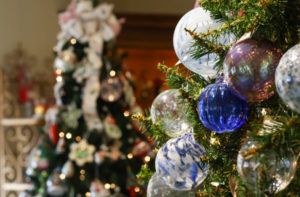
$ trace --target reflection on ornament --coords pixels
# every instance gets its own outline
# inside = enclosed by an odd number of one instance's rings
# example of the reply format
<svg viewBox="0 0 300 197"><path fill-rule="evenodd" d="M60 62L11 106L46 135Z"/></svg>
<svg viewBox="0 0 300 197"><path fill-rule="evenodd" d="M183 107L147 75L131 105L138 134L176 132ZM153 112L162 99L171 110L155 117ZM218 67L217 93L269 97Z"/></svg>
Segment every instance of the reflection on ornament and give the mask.
<svg viewBox="0 0 300 197"><path fill-rule="evenodd" d="M275 70L279 62L280 58L282 54L280 50L274 47L271 42L265 41L258 41L251 39L246 39L246 40L239 42L233 46L227 54L225 59L224 66L225 81L235 90L240 94L247 99L248 102L261 102L271 97L275 92L275 86L274 82L275 74Z"/></svg>
<svg viewBox="0 0 300 197"><path fill-rule="evenodd" d="M147 189L147 197L195 197L197 192L198 188L188 191L180 191L171 189L171 188L164 183L161 177L156 173L151 177Z"/></svg>
<svg viewBox="0 0 300 197"><path fill-rule="evenodd" d="M62 174L66 175L65 176L65 177L70 178L74 175L74 166L72 162L68 160L63 166L62 170Z"/></svg>
<svg viewBox="0 0 300 197"><path fill-rule="evenodd" d="M251 192L257 196L271 195L279 192L286 188L289 184L293 178L296 170L297 164L297 158L294 153L292 149L288 148L282 148L278 153L276 150L268 148L262 149L260 143L251 139L244 144L243 144L239 152L237 160L237 169L241 179Z"/></svg>
<svg viewBox="0 0 300 197"><path fill-rule="evenodd" d="M192 71L204 77L212 77L216 76L217 72L214 67L217 62L216 58L218 58L216 54L203 55L200 59L194 59L191 54L190 51L192 47L194 41L192 37L189 33L184 30L185 28L196 32L197 33L206 33L209 29L214 30L222 26L222 23L218 22L211 18L210 13L202 8L198 7L190 11L183 16L178 23L175 30L173 38L173 43L175 51L177 56L184 65L185 66ZM216 41L222 44L227 44L234 39L232 35L223 35Z"/></svg>
<svg viewBox="0 0 300 197"><path fill-rule="evenodd" d="M185 133L192 131L192 126L188 119L187 114L189 109L189 105L179 97L179 90L175 89L171 89L163 92L156 97L152 104L151 109L151 118L154 124L160 123L168 136L172 137L176 137L180 136Z"/></svg>
<svg viewBox="0 0 300 197"><path fill-rule="evenodd" d="M279 65L276 70L275 80L277 91L282 100L293 110L299 113L300 113L300 44L297 44L286 52L281 59Z"/></svg>
<svg viewBox="0 0 300 197"><path fill-rule="evenodd" d="M119 100L123 93L123 87L121 81L118 77L109 77L105 79L101 82L100 98L105 101L108 102L114 102L118 100Z"/></svg>
<svg viewBox="0 0 300 197"><path fill-rule="evenodd" d="M96 179L97 180L92 181L90 188L90 193L91 197L109 197L110 195L110 193L108 189L106 189L100 180Z"/></svg>
<svg viewBox="0 0 300 197"><path fill-rule="evenodd" d="M177 138L173 138L166 142L166 144L162 147L158 151L155 163L156 172L162 179L166 185L175 190L190 190L200 185L205 179L208 174L209 169L207 164L201 161L200 157L205 155L204 148L200 144L196 142L192 134L186 133L181 137Z"/></svg>
<svg viewBox="0 0 300 197"><path fill-rule="evenodd" d="M228 131L234 131L243 125L246 120L248 111L248 106L247 101L235 92L231 87L224 83L220 80L215 84L209 85L203 90L199 99L198 106L198 111L199 117L203 125L209 129L218 133L222 133Z"/></svg>
<svg viewBox="0 0 300 197"><path fill-rule="evenodd" d="M132 151L135 156L139 156L137 157L143 158L148 155L151 150L151 147L149 143L145 141L140 140L135 143Z"/></svg>
<svg viewBox="0 0 300 197"><path fill-rule="evenodd" d="M73 143L70 147L71 151L69 155L69 158L74 161L75 161L78 166L82 166L86 163L90 163L93 162L93 156L95 149L96 148L92 145L89 145L85 139L84 139L77 143Z"/></svg>

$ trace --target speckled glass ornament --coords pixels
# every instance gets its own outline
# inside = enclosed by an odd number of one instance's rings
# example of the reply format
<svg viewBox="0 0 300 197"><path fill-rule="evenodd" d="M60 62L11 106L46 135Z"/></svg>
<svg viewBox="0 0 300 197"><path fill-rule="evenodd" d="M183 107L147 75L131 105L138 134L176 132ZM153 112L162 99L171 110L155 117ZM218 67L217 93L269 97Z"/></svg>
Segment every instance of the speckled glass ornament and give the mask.
<svg viewBox="0 0 300 197"><path fill-rule="evenodd" d="M257 196L264 196L274 194L279 192L286 188L289 184L293 178L296 170L297 164L297 158L292 150L288 148L282 148L281 152L276 152L275 150L267 148L265 149L260 149L260 143L251 139L244 143L239 152L237 160L237 169L240 177L249 190L251 192Z"/></svg>
<svg viewBox="0 0 300 197"><path fill-rule="evenodd" d="M286 52L281 59L279 65L276 70L275 79L275 80L277 91L281 98L291 109L296 111L296 112L300 113L300 44L297 44Z"/></svg>
<svg viewBox="0 0 300 197"><path fill-rule="evenodd" d="M216 54L205 55L198 59L194 59L189 51L192 47L194 41L192 37L189 33L184 30L186 28L190 30L194 31L198 33L207 33L208 29L213 30L218 28L222 26L222 23L216 21L210 17L210 13L202 8L198 7L193 9L184 15L180 20L177 25L174 33L173 40L174 49L177 55L180 60L186 67L192 71L205 77L212 77L216 76L217 72L214 68L216 62ZM221 37L216 41L223 44L226 44L233 41L234 37L231 33L230 35L219 36Z"/></svg>
<svg viewBox="0 0 300 197"><path fill-rule="evenodd" d="M248 108L248 104L246 100L235 91L227 84L222 82L222 79L219 79L216 83L208 86L203 90L199 99L198 104L198 114L200 119L204 126L213 131L220 133L234 131L243 125L247 118Z"/></svg>
<svg viewBox="0 0 300 197"><path fill-rule="evenodd" d="M200 157L205 155L204 148L200 144L196 142L192 134L190 133L186 133L181 137L177 138L173 138L167 141L165 145L160 148L157 155L155 163L156 172L162 179L164 183L172 189L177 190L190 190L200 185L205 179L208 173L209 169L208 165L200 160Z"/></svg>
<svg viewBox="0 0 300 197"><path fill-rule="evenodd" d="M225 81L228 82L231 87L244 97L250 102L261 102L271 97L275 92L275 85L274 81L275 75L275 71L280 59L282 54L280 50L273 46L271 42L265 41L257 41L253 39L246 39L234 45L227 54L225 59L224 66Z"/></svg>
<svg viewBox="0 0 300 197"><path fill-rule="evenodd" d="M153 102L151 108L151 118L154 123L161 123L167 135L171 137L177 137L183 134L192 130L192 126L187 117L188 108L189 108L188 104L183 101L183 100L179 98L179 90L175 89L171 89L163 92L158 95Z"/></svg>
<svg viewBox="0 0 300 197"><path fill-rule="evenodd" d="M123 93L123 87L121 81L118 77L109 77L105 79L101 82L100 98L105 101L108 102L115 102L118 100L119 100Z"/></svg>
<svg viewBox="0 0 300 197"><path fill-rule="evenodd" d="M199 188L196 188L192 190L188 191L180 191L171 189L170 187L165 184L160 176L156 173L151 177L151 178L148 184L147 191L147 197L195 197L197 192Z"/></svg>

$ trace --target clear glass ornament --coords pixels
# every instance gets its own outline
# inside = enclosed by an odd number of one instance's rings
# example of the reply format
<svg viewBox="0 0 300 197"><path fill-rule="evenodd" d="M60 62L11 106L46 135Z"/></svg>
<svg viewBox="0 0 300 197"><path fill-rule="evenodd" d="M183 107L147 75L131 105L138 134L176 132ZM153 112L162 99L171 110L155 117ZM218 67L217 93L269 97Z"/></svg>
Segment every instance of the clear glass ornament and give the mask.
<svg viewBox="0 0 300 197"><path fill-rule="evenodd" d="M164 183L172 189L177 190L190 190L200 185L205 179L208 174L209 168L207 164L201 161L200 157L205 155L204 148L200 144L196 142L192 134L190 133L186 133L181 137L177 138L173 138L167 141L166 144L159 149L155 162L156 173L161 177Z"/></svg>
<svg viewBox="0 0 300 197"><path fill-rule="evenodd" d="M60 169L55 169L51 175L49 177L46 183L47 187L47 193L52 196L63 196L68 190L68 188L65 181L65 177L61 176Z"/></svg>
<svg viewBox="0 0 300 197"><path fill-rule="evenodd" d="M120 99L120 98L123 94L123 87L120 78L116 77L108 77L101 82L100 97L103 100L107 102L115 102Z"/></svg>
<svg viewBox="0 0 300 197"><path fill-rule="evenodd" d="M187 13L181 18L176 27L173 37L173 45L177 56L181 62L185 66L192 71L204 77L216 77L217 71L213 68L217 62L216 57L218 56L215 54L203 55L200 59L194 59L189 51L192 47L194 41L192 37L189 33L185 31L185 28L197 32L198 34L203 33L207 33L208 29L213 30L217 29L223 25L223 23L218 22L211 17L209 12L200 7L193 9ZM227 44L235 39L231 33L230 35L224 35L219 37L217 41L222 44Z"/></svg>
<svg viewBox="0 0 300 197"><path fill-rule="evenodd" d="M277 90L278 93L281 98L291 109L296 111L296 112L300 113L300 58L300 44L297 44L286 52L281 59L279 64L276 70L275 78L275 82Z"/></svg>
<svg viewBox="0 0 300 197"><path fill-rule="evenodd" d="M147 191L147 197L195 197L197 192L200 188L199 187L191 190L189 191L180 191L171 189L171 188L164 183L160 176L156 173L151 177L151 178L148 184Z"/></svg>
<svg viewBox="0 0 300 197"><path fill-rule="evenodd" d="M239 152L237 160L237 169L240 177L249 190L251 192L257 196L262 196L274 194L279 192L286 188L289 184L293 178L296 170L297 164L297 158L292 149L287 148L277 152L271 149L260 149L260 143L251 139L243 144Z"/></svg>
<svg viewBox="0 0 300 197"><path fill-rule="evenodd" d="M171 89L163 92L158 95L153 102L151 108L151 118L154 123L161 123L167 135L171 137L176 137L180 136L185 133L192 131L192 126L188 119L187 115L188 111L189 105L179 98L179 90L175 89Z"/></svg>

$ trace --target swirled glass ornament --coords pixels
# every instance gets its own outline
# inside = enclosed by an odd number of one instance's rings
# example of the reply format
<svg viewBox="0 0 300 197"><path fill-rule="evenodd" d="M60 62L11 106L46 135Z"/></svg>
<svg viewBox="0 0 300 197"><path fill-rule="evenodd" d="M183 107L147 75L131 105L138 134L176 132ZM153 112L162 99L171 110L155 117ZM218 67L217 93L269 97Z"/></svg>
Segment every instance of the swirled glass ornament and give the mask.
<svg viewBox="0 0 300 197"><path fill-rule="evenodd" d="M275 82L277 90L278 93L282 100L293 110L299 113L300 113L300 44L297 44L286 52L281 59L279 65L276 70L275 78Z"/></svg>
<svg viewBox="0 0 300 197"><path fill-rule="evenodd" d="M206 33L209 29L212 30L222 27L223 23L218 22L211 17L209 12L200 7L193 9L187 13L181 18L176 27L173 37L173 45L177 56L182 63L190 70L204 77L212 77L216 76L217 72L214 68L217 61L217 55L213 54L205 55L198 59L193 58L190 50L192 49L193 43L194 41L192 37L189 33L185 31L185 28L194 31L198 33ZM220 36L216 41L221 44L227 44L235 39L232 33Z"/></svg>
<svg viewBox="0 0 300 197"><path fill-rule="evenodd" d="M283 148L279 151L270 148L262 149L260 143L252 139L250 139L243 144L239 152L237 160L237 169L240 177L248 189L256 196L270 196L281 191L287 187L293 178L296 170L297 164L297 158L294 153L292 149L288 148Z"/></svg>
<svg viewBox="0 0 300 197"><path fill-rule="evenodd" d="M280 50L275 47L271 42L265 41L259 41L252 39L246 39L234 45L229 51L226 56L224 64L224 68L225 80L233 89L246 98L248 102L261 102L271 97L275 92L275 85L274 81L275 77L275 71L280 59L282 54Z"/></svg>
<svg viewBox="0 0 300 197"><path fill-rule="evenodd" d="M147 191L147 197L195 197L197 192L199 188L196 188L192 190L188 191L180 191L171 189L170 187L165 184L160 176L156 173L151 177L151 178L148 184Z"/></svg>
<svg viewBox="0 0 300 197"><path fill-rule="evenodd" d="M204 148L200 144L196 142L192 134L190 133L186 133L181 137L177 138L173 138L167 141L166 144L159 149L155 162L156 173L161 177L164 183L172 189L177 190L190 190L200 185L205 179L208 174L209 168L207 164L201 161L200 157L205 155Z"/></svg>
<svg viewBox="0 0 300 197"><path fill-rule="evenodd" d="M188 119L187 114L189 106L183 99L179 98L179 89L170 89L172 90L167 90L159 94L155 99L152 104L151 109L151 118L154 123L161 123L167 135L171 137L177 137L183 134L192 130L192 126Z"/></svg>
<svg viewBox="0 0 300 197"><path fill-rule="evenodd" d="M229 86L220 79L214 84L207 86L202 92L198 102L198 114L200 119L204 126L213 131L220 133L234 131L243 125L247 118L248 109L248 105L247 101Z"/></svg>

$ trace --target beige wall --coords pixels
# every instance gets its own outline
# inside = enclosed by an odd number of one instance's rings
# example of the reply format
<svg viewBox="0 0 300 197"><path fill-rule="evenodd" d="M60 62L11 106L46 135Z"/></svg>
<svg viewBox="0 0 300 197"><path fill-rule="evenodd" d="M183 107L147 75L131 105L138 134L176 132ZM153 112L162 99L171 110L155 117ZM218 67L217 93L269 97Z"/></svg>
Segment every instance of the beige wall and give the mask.
<svg viewBox="0 0 300 197"><path fill-rule="evenodd" d="M11 51L17 47L17 43L22 43L23 48L33 55L37 57L37 64L43 64L44 58L52 56L52 48L55 44L56 40L56 35L59 30L57 22L56 9L52 0L0 0L0 65L4 64L3 63L3 55Z"/></svg>

